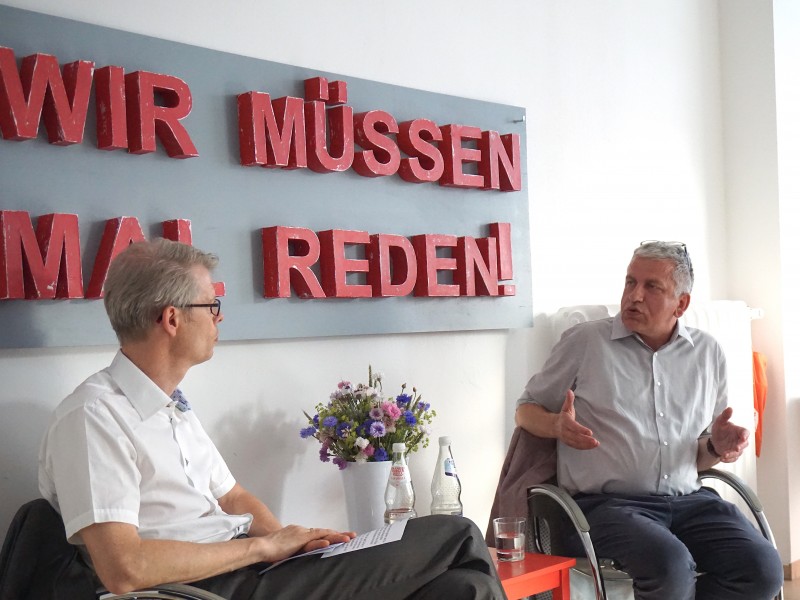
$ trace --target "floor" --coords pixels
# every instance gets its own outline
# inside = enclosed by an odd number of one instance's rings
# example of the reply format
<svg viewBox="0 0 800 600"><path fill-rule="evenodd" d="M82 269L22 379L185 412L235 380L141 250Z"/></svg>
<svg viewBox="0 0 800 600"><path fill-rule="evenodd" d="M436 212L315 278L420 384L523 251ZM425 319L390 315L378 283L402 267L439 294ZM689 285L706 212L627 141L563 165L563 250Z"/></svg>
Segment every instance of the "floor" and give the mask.
<svg viewBox="0 0 800 600"><path fill-rule="evenodd" d="M795 579L791 581L786 581L784 587L784 600L800 600L800 579Z"/></svg>

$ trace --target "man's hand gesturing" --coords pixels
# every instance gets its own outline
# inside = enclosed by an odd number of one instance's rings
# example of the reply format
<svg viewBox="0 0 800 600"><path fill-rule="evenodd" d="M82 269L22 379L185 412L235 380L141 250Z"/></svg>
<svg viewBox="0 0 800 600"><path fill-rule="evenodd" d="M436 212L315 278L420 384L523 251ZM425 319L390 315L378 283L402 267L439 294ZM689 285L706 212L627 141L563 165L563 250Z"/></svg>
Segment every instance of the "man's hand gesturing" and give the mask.
<svg viewBox="0 0 800 600"><path fill-rule="evenodd" d="M592 449L598 446L599 442L594 438L591 430L579 424L576 420L574 404L575 397L573 390L567 390L565 401L556 420L555 429L558 439L565 444L573 448L585 450Z"/></svg>

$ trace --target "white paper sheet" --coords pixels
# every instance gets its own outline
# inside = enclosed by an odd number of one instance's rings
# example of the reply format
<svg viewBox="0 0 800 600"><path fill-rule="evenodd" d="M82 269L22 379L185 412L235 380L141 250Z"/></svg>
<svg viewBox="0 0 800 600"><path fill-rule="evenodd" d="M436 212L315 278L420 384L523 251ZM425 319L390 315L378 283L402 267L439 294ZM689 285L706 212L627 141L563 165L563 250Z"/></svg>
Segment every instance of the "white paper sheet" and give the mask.
<svg viewBox="0 0 800 600"><path fill-rule="evenodd" d="M262 574L276 567L285 562L297 558L317 554L322 554L322 558L326 558L401 540L406 526L407 520L403 520L382 527L372 531L361 534L348 542L336 544L323 548L290 557L281 561L275 562L258 574Z"/></svg>

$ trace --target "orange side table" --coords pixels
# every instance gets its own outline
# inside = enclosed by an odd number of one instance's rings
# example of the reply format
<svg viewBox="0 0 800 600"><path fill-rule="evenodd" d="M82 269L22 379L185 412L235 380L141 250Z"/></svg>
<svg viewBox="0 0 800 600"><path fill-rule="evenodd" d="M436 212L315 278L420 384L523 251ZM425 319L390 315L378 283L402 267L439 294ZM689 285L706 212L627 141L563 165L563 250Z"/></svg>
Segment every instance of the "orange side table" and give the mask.
<svg viewBox="0 0 800 600"><path fill-rule="evenodd" d="M504 591L510 600L515 600L545 591L552 591L553 600L570 600L569 569L577 564L575 559L534 553L525 553L524 560L511 562L501 562L497 561L495 548L488 548L495 563Z"/></svg>

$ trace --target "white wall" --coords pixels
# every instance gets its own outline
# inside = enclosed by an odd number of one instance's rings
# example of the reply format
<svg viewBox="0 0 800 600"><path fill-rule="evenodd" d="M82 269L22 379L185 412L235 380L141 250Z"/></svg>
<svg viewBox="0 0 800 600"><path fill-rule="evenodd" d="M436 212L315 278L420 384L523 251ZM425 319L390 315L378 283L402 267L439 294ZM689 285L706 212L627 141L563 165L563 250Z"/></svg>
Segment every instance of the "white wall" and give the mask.
<svg viewBox="0 0 800 600"><path fill-rule="evenodd" d="M525 331L413 335L220 344L213 361L192 371L183 386L241 482L263 497L283 520L343 527L342 489L334 467L317 462L315 445L297 438L303 410L325 398L339 377L361 380L370 362L386 373L388 386L406 381L418 386L439 413L434 434L451 434L463 482L466 514L484 525L512 421L513 402L530 374L542 364L551 342L545 314L565 305L617 302L629 253L642 239L677 239L688 243L696 265L698 298L726 298L728 291L717 2L689 0L517 0L500 3L413 0L389 5L362 0L343 2L213 2L209 0L123 3L95 0L67 3L56 0L1 0L5 4L226 51L400 85L526 107L528 112L528 192L531 204L532 263L536 328ZM4 531L14 507L35 494L36 448L48 411L85 376L109 362L113 348L18 351L0 351L0 531ZM414 456L412 466L423 514L435 449Z"/></svg>

